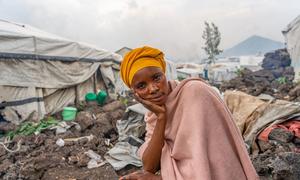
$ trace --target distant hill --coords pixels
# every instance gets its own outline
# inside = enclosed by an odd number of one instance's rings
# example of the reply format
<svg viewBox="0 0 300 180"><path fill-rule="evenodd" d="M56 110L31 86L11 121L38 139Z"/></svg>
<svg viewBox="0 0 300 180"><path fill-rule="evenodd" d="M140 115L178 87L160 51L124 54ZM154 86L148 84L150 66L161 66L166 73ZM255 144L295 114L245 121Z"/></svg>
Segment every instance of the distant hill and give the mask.
<svg viewBox="0 0 300 180"><path fill-rule="evenodd" d="M233 56L252 55L256 55L260 53L264 54L267 52L269 52L277 49L284 48L284 44L280 42L276 41L266 38L259 36L255 35L250 37L236 45L231 48L224 51L220 56L228 57L229 56Z"/></svg>

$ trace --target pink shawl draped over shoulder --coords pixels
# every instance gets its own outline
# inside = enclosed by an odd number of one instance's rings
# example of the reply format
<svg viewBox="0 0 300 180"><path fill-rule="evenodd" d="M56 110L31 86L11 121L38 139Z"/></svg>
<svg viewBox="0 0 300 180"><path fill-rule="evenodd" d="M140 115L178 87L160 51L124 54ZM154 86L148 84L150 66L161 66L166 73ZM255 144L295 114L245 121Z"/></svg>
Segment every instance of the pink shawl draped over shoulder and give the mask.
<svg viewBox="0 0 300 180"><path fill-rule="evenodd" d="M165 141L161 156L161 173L163 180L242 180L247 179L249 180L258 179L256 172L249 158L242 138L232 118L231 114L224 103L213 89L202 80L193 78L195 79L187 79L178 84L174 81L170 82L172 90L168 97L166 102L167 114L167 122L165 132ZM156 116L150 112L145 116L147 134L145 142L139 150L139 156L142 157L144 151L147 147L152 135L156 122Z"/></svg>

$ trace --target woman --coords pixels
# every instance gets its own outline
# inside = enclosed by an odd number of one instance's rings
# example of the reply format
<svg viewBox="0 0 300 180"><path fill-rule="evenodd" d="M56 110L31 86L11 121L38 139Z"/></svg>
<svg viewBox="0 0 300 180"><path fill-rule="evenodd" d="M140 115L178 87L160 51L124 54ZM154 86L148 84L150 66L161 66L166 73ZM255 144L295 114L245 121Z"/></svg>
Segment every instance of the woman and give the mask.
<svg viewBox="0 0 300 180"><path fill-rule="evenodd" d="M146 107L150 111L145 115L146 127L147 130L145 142L138 151L143 163L143 171L139 171L122 177L121 179L136 180L154 180L158 179L169 180L179 180L216 179L229 180L258 179L257 175L248 156L243 140L239 132L232 119L231 115L226 106L215 91L207 84L200 79L187 79L179 83L172 81L168 82L165 75L166 65L164 59L164 55L160 50L145 46L146 47L137 48L127 53L121 65L121 76L125 84L132 89L135 94L135 98ZM155 175L158 170L160 169L161 175Z"/></svg>

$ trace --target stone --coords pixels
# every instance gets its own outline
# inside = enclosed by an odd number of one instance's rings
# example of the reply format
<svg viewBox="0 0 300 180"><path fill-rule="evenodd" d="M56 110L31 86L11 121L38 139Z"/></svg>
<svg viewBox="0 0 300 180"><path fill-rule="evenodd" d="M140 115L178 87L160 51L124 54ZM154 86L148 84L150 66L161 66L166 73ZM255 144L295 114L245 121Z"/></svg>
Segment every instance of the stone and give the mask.
<svg viewBox="0 0 300 180"><path fill-rule="evenodd" d="M280 128L277 128L273 129L270 133L268 137L270 140L274 140L287 143L292 141L293 137L294 139L294 134L291 132L287 130Z"/></svg>

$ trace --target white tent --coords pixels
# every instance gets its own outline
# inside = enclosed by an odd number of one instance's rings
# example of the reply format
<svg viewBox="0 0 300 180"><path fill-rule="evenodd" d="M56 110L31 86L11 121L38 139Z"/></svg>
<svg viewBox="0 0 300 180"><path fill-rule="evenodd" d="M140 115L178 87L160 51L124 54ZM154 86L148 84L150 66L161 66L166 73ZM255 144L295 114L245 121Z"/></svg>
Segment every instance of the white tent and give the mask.
<svg viewBox="0 0 300 180"><path fill-rule="evenodd" d="M93 46L73 41L48 33L27 25L0 20L0 107L6 107L2 112L5 116L7 120L17 123L30 117L35 120L39 120L47 114L51 114L57 112L67 105L76 101L83 100L86 93L109 87L114 86L115 80L112 69L112 63L121 61L121 56L110 52L93 47Z"/></svg>
<svg viewBox="0 0 300 180"><path fill-rule="evenodd" d="M282 32L285 37L287 48L288 51L290 55L292 61L291 64L294 68L295 74L295 79L297 82L300 78L300 15L296 18L290 23L287 26Z"/></svg>

